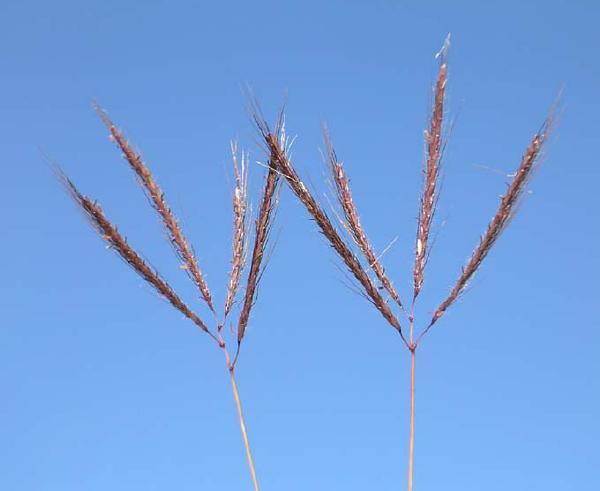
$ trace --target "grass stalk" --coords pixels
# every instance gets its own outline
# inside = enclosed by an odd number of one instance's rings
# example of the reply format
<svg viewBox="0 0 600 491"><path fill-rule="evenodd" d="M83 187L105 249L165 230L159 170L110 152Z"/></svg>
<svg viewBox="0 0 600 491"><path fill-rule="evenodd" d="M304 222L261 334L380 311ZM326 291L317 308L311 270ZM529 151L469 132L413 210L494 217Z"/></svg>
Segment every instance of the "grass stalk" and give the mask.
<svg viewBox="0 0 600 491"><path fill-rule="evenodd" d="M253 485L255 491L259 491L259 486L255 468L254 461L249 440L248 434L238 389L237 382L235 376L235 371L232 367L229 371L232 388L237 411L242 436L245 449L245 452Z"/></svg>
<svg viewBox="0 0 600 491"><path fill-rule="evenodd" d="M217 335L219 344L223 352L232 387L232 391L236 408L246 456L253 485L254 491L260 491L252 453L245 419L236 379L235 376L235 363L236 359L232 360L226 346L221 334L222 330L222 326L219 326Z"/></svg>
<svg viewBox="0 0 600 491"><path fill-rule="evenodd" d="M415 379L416 357L416 349L414 346L411 350L411 360L410 383L410 414L409 433L408 456L408 476L407 491L413 491L414 460L415 425Z"/></svg>

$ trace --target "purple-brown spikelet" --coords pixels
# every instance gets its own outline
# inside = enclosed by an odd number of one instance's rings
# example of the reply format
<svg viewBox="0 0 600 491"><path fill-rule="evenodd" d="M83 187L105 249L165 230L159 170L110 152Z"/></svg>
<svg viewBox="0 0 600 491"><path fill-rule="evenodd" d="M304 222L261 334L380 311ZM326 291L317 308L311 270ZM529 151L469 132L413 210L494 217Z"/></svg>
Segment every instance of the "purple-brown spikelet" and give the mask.
<svg viewBox="0 0 600 491"><path fill-rule="evenodd" d="M380 312L383 316L399 333L403 341L407 344L400 323L371 280L358 259L340 236L329 218L301 180L292 165L285 151L278 140L277 135L272 133L265 121L255 114L255 118L259 130L270 152L271 158L293 192L305 207L310 215L318 225L322 233L353 275L362 286L367 297Z"/></svg>
<svg viewBox="0 0 600 491"><path fill-rule="evenodd" d="M117 229L106 217L98 204L80 193L73 183L58 169L57 174L69 193L84 212L91 223L101 236L116 253L137 273L147 282L154 287L157 292L166 299L179 311L197 325L201 329L212 336L204 322L182 301L158 272L151 268L129 244L125 238L119 233Z"/></svg>
<svg viewBox="0 0 600 491"><path fill-rule="evenodd" d="M233 216L234 214L232 249L232 257L227 294L224 310L224 318L228 315L235 299L238 289L242 272L245 264L246 254L247 232L246 228L247 222L246 218L247 212L247 157L242 151L241 160L241 164L238 164L237 148L237 144L232 142L231 147L232 157L235 179L235 184L233 196Z"/></svg>
<svg viewBox="0 0 600 491"><path fill-rule="evenodd" d="M386 274L384 268L379 259L375 254L361 223L360 218L352 197L349 181L346 175L343 165L338 159L334 148L326 131L325 134L325 142L332 180L334 184L337 199L343 211L345 222L345 226L354 241L365 257L370 267L374 272L381 284L399 306L403 308L403 305L398 294L391 281Z"/></svg>
<svg viewBox="0 0 600 491"><path fill-rule="evenodd" d="M539 132L534 136L524 154L519 167L515 173L505 193L501 198L499 207L467 264L463 267L462 272L447 298L443 301L435 311L429 324L421 336L425 334L455 301L464 290L470 280L480 266L498 238L507 226L513 216L516 206L528 180L531 177L552 124L552 115L544 124Z"/></svg>
<svg viewBox="0 0 600 491"><path fill-rule="evenodd" d="M120 148L125 158L136 175L151 203L161 219L167 231L170 243L178 257L182 262L181 266L196 285L201 295L213 313L215 312L210 291L192 249L186 240L180 225L167 203L164 194L155 181L150 170L144 163L141 157L131 146L120 131L112 122L101 108L95 104L95 109L110 132L112 138Z"/></svg>
<svg viewBox="0 0 600 491"><path fill-rule="evenodd" d="M442 49L440 64L434 94L433 111L429 127L425 132L426 153L424 175L424 181L418 220L414 268L413 273L413 300L417 297L422 287L429 248L429 238L437 200L437 190L442 152L442 129L443 123L445 90L447 78L447 66L445 48Z"/></svg>
<svg viewBox="0 0 600 491"><path fill-rule="evenodd" d="M246 330L250 315L251 310L256 298L257 287L261 276L263 261L275 209L276 205L276 194L279 178L279 174L275 168L272 157L269 161L269 169L266 177L255 227L254 242L250 261L250 265L243 302L238 324L237 334L238 344L242 341Z"/></svg>

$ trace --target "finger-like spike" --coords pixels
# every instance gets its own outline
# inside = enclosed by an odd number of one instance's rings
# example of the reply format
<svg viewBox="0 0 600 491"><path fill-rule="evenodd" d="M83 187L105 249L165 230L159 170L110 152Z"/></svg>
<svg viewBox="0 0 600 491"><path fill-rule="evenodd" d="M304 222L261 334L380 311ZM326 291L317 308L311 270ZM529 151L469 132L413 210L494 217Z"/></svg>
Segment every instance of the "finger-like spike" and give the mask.
<svg viewBox="0 0 600 491"><path fill-rule="evenodd" d="M81 209L102 238L131 268L179 311L197 325L201 329L214 337L205 324L180 298L158 272L151 268L131 246L104 214L99 204L83 195L79 191L63 172L58 169L57 174L66 189Z"/></svg>
<svg viewBox="0 0 600 491"><path fill-rule="evenodd" d="M94 103L94 108L110 132L112 138L120 148L125 158L136 175L152 205L160 217L167 231L170 242L176 254L185 266L184 270L196 285L202 297L214 314L215 311L213 305L211 293L193 251L185 237L178 221L167 203L163 192L157 184L150 170L144 163L139 153L135 151L127 141L119 129L115 126L106 113L100 106Z"/></svg>
<svg viewBox="0 0 600 491"><path fill-rule="evenodd" d="M462 267L462 272L447 298L436 309L429 324L420 336L421 339L439 319L443 316L446 311L457 299L467 286L470 280L478 269L489 252L514 215L516 207L528 181L536 167L545 141L546 141L554 119L551 115L544 123L540 131L533 137L522 158L521 162L510 183L506 192L501 198L498 210L490 222L485 232L466 265Z"/></svg>
<svg viewBox="0 0 600 491"><path fill-rule="evenodd" d="M233 196L233 213L234 217L232 255L231 267L224 311L225 318L229 314L237 293L242 272L245 264L247 248L247 187L247 155L242 152L241 157L241 162L238 164L238 157L237 144L232 142L231 147L232 157L235 179L235 184Z"/></svg>
<svg viewBox="0 0 600 491"><path fill-rule="evenodd" d="M255 227L254 241L250 263L250 269L248 275L243 303L238 324L237 335L238 345L243 339L248 323L251 310L256 298L257 289L261 274L264 257L275 209L277 202L276 195L279 179L279 174L275 168L272 156L269 162L269 167L265 181L259 209Z"/></svg>
<svg viewBox="0 0 600 491"><path fill-rule="evenodd" d="M439 176L442 152L442 132L444 109L444 101L447 76L447 42L437 56L440 61L439 69L434 91L434 97L433 110L429 127L425 132L425 141L426 151L423 188L418 219L415 253L415 260L413 272L413 300L417 297L423 285L425 268L429 250L429 240L433 218L435 214Z"/></svg>
<svg viewBox="0 0 600 491"><path fill-rule="evenodd" d="M349 180L346 175L345 170L342 164L338 159L327 130L324 131L325 144L330 167L331 178L334 184L336 195L343 212L346 230L348 230L352 238L364 256L370 267L374 272L381 284L387 291L395 302L402 308L404 307L398 294L391 281L385 272L385 270L380 260L376 255L362 226L359 215L352 196Z"/></svg>

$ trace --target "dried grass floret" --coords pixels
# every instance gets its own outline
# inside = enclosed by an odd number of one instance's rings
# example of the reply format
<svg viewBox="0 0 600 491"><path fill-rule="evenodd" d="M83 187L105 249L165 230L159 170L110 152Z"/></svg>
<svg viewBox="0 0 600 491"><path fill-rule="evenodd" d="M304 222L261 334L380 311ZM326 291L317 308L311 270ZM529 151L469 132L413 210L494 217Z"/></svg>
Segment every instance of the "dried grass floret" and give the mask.
<svg viewBox="0 0 600 491"><path fill-rule="evenodd" d="M247 162L248 156L243 151L241 155L241 161L238 165L238 157L237 144L232 141L231 148L235 180L233 196L233 213L234 217L233 224L232 257L227 294L224 310L224 317L227 317L235 300L243 270L245 265L247 252L247 212L248 206L247 187L248 169Z"/></svg>
<svg viewBox="0 0 600 491"><path fill-rule="evenodd" d="M351 236L353 240L363 254L369 265L382 285L396 303L402 308L404 308L399 295L387 275L379 257L375 253L362 226L359 215L352 196L349 180L342 164L338 159L334 148L331 142L328 132L325 130L325 145L330 168L331 179L334 184L335 191L338 203L342 209L344 218L344 226Z"/></svg>
<svg viewBox="0 0 600 491"><path fill-rule="evenodd" d="M434 91L433 111L429 127L425 132L426 156L425 161L423 191L422 191L418 221L413 274L413 303L421 290L424 279L424 272L429 252L429 239L437 202L437 193L442 153L442 132L444 109L444 101L447 78L447 64L445 50L440 51L440 65Z"/></svg>
<svg viewBox="0 0 600 491"><path fill-rule="evenodd" d="M251 259L243 303L238 323L237 333L238 345L242 340L246 330L250 315L251 309L256 299L257 288L261 277L264 258L267 244L271 229L274 213L277 203L276 195L279 179L279 174L275 168L273 158L269 159L269 166L264 185L258 214L255 225L255 233Z"/></svg>
<svg viewBox="0 0 600 491"><path fill-rule="evenodd" d="M206 325L179 297L157 271L150 267L131 246L104 214L100 205L89 198L81 194L74 184L59 169L57 173L62 183L102 238L135 272L153 287L163 297L167 300L179 311L201 329L214 337Z"/></svg>
<svg viewBox="0 0 600 491"><path fill-rule="evenodd" d="M106 113L100 106L94 103L94 108L110 132L112 138L120 148L125 158L136 175L154 209L159 215L167 231L169 240L175 252L182 264L182 268L196 285L202 297L212 312L216 312L213 306L212 296L194 253L186 239L179 223L166 201L164 193L157 184L150 170L144 163L140 154L135 151L125 138L119 129L115 126Z"/></svg>
<svg viewBox="0 0 600 491"><path fill-rule="evenodd" d="M544 123L539 132L534 135L522 158L521 162L510 183L505 193L501 198L498 210L490 222L478 245L466 265L462 268L462 272L447 298L436 309L429 324L422 334L421 338L441 318L446 311L457 299L467 286L470 280L478 269L489 252L512 218L527 183L534 171L553 122L552 115Z"/></svg>

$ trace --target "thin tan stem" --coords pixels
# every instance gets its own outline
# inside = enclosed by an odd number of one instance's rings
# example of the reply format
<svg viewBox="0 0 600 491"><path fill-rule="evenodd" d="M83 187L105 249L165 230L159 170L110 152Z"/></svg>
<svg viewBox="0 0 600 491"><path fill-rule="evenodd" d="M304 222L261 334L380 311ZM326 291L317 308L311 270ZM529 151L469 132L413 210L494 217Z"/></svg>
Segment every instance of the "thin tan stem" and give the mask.
<svg viewBox="0 0 600 491"><path fill-rule="evenodd" d="M229 370L233 393L239 418L240 427L243 439L247 459L254 488L255 491L259 491L259 486L256 474L253 457L251 450L246 426L242 408L237 385L233 369Z"/></svg>
<svg viewBox="0 0 600 491"><path fill-rule="evenodd" d="M234 399L236 406L241 431L245 449L246 456L253 484L254 491L258 491L260 490L257 478L246 425L236 380L234 370L234 364L232 364L229 353L221 336L220 328L218 332L219 343L224 354L226 363L230 377Z"/></svg>
<svg viewBox="0 0 600 491"><path fill-rule="evenodd" d="M408 480L407 491L413 491L414 458L414 448L415 426L415 367L416 363L415 348L411 349L411 372L410 395L410 418L409 441L408 470Z"/></svg>

